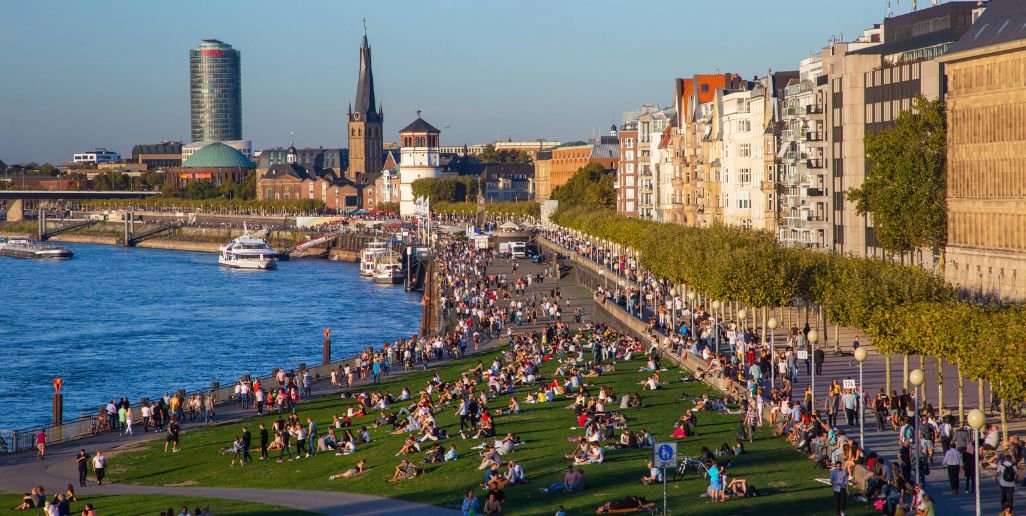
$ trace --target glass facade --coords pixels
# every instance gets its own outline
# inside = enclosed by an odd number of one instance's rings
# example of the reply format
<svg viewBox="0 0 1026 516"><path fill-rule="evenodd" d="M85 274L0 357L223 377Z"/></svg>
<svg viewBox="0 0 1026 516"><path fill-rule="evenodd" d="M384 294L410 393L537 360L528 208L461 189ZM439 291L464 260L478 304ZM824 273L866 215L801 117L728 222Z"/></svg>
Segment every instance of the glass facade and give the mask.
<svg viewBox="0 0 1026 516"><path fill-rule="evenodd" d="M240 53L229 45L217 40L204 40L198 47L190 50L191 137L193 141L229 141L242 139L241 106L241 76Z"/></svg>

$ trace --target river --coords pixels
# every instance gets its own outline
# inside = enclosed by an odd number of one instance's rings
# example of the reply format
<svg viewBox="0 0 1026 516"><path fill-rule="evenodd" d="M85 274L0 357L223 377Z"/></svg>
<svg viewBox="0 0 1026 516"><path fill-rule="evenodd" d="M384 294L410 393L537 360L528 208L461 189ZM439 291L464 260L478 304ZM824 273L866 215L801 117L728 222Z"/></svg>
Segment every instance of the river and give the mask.
<svg viewBox="0 0 1026 516"><path fill-rule="evenodd" d="M359 276L357 264L314 259L282 262L275 271L241 271L217 266L216 254L69 244L76 254L72 260L52 261L0 258L0 364L0 429L18 429L50 422L53 376L63 377L65 420L93 411L111 398L126 396L135 404L140 396L153 396L178 388L193 389L209 387L211 380L230 381L245 373L267 375L273 367L295 368L299 362L320 363L324 328L332 328L333 357L340 358L363 348L418 332L421 312L420 295L404 292L401 286L379 285Z"/></svg>

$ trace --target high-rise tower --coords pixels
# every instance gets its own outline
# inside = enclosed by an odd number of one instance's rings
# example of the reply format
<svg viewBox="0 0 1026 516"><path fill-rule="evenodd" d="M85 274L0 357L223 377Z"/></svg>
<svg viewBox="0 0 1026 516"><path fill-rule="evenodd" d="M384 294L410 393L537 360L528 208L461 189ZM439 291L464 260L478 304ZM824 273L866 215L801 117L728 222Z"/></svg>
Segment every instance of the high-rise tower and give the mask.
<svg viewBox="0 0 1026 516"><path fill-rule="evenodd" d="M229 45L217 40L203 40L198 48L190 49L191 141L229 141L242 139L241 106L241 75L240 52Z"/></svg>
<svg viewBox="0 0 1026 516"><path fill-rule="evenodd" d="M383 111L380 105L376 106L371 60L371 52L368 42L365 27L360 50L360 65L355 104L349 107L348 135L349 163L348 177L355 178L356 174L368 172L380 172L383 166L382 147L383 138L382 133Z"/></svg>

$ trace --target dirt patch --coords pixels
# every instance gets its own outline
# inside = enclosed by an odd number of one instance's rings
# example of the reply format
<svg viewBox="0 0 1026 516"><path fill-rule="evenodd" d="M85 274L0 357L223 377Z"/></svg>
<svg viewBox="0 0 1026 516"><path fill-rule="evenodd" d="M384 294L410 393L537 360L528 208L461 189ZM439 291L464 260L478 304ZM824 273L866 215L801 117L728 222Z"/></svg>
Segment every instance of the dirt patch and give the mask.
<svg viewBox="0 0 1026 516"><path fill-rule="evenodd" d="M183 482L175 483L163 484L164 487L185 487L194 486L200 484L194 480L188 480Z"/></svg>

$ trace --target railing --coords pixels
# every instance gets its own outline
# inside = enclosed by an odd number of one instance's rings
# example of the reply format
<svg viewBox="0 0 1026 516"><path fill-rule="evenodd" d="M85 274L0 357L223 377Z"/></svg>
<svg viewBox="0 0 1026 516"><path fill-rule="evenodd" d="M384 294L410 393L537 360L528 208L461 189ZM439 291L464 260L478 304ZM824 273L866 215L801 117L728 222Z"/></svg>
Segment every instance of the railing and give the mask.
<svg viewBox="0 0 1026 516"><path fill-rule="evenodd" d="M819 159L807 159L806 164L807 168L814 169L823 169L823 160Z"/></svg>
<svg viewBox="0 0 1026 516"><path fill-rule="evenodd" d="M806 132L805 141L811 142L815 142L822 141L823 138L822 133L816 132Z"/></svg>
<svg viewBox="0 0 1026 516"><path fill-rule="evenodd" d="M805 108L805 113L810 115L813 114L823 114L823 107L820 105L807 105Z"/></svg>

